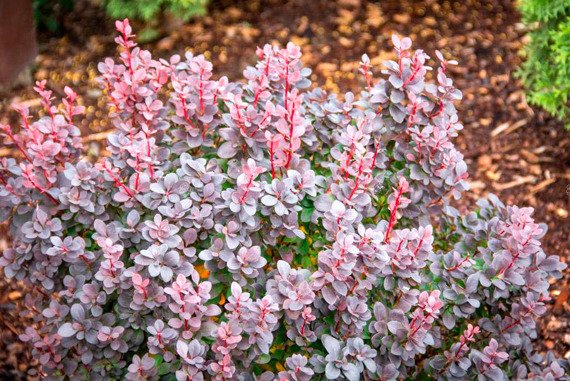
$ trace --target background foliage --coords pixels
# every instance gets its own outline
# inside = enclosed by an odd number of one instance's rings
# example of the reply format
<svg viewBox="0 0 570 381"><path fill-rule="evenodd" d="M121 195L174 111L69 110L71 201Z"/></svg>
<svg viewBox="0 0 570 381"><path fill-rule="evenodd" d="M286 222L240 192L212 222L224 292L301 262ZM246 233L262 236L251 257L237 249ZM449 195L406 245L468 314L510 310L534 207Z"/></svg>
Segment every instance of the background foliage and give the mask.
<svg viewBox="0 0 570 381"><path fill-rule="evenodd" d="M127 18L138 19L148 21L157 16L162 10L166 10L183 20L187 20L192 17L199 16L206 14L207 8L208 0L117 0L108 0L106 3L106 10L111 18Z"/></svg>
<svg viewBox="0 0 570 381"><path fill-rule="evenodd" d="M108 16L114 19L126 17L147 22L157 17L164 11L171 13L181 20L186 21L193 17L205 15L207 11L208 0L103 0L102 3ZM60 33L62 30L62 20L63 16L74 8L75 0L33 0L34 17L36 21L36 25L39 30L46 30L52 33Z"/></svg>
<svg viewBox="0 0 570 381"><path fill-rule="evenodd" d="M61 31L62 18L64 14L72 10L74 5L73 0L33 0L33 9L37 30L46 30L52 33L57 33Z"/></svg>
<svg viewBox="0 0 570 381"><path fill-rule="evenodd" d="M519 6L523 19L532 29L530 36L531 40L525 51L528 58L520 69L519 74L528 90L528 99L530 103L541 106L553 115L566 122L566 128L570 128L570 108L568 102L568 97L570 90L570 47L568 43L570 36L570 0L521 0Z"/></svg>

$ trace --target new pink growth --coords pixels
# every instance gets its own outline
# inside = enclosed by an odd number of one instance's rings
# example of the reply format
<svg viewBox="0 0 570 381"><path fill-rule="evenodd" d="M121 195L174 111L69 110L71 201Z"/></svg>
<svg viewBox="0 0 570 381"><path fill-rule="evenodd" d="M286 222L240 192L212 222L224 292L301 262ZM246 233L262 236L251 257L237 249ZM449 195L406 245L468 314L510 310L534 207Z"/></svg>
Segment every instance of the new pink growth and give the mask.
<svg viewBox="0 0 570 381"><path fill-rule="evenodd" d="M403 60L409 58L409 51L412 43L410 38L406 37L400 40L398 36L392 34L392 40L396 52L398 57L398 61L399 73L401 79L403 75L403 68L404 64Z"/></svg>
<svg viewBox="0 0 570 381"><path fill-rule="evenodd" d="M6 124L2 124L1 126L0 124L0 129L9 137L12 142L17 148L24 156L31 164L32 161L16 137L13 133L11 128L10 126ZM25 116L24 119L27 123L27 119Z"/></svg>
<svg viewBox="0 0 570 381"><path fill-rule="evenodd" d="M133 285L138 292L143 294L145 299L149 298L148 297L148 293L147 288L150 283L149 279L142 278L141 274L136 273L132 275L132 279Z"/></svg>
<svg viewBox="0 0 570 381"><path fill-rule="evenodd" d="M290 94L286 93L287 98L290 98L289 103L291 105L290 109L286 109L289 126L288 135L286 135L288 141L287 160L285 166L288 170L293 156L294 151L295 151L301 147L301 141L300 137L305 133L305 128L303 124L304 119L295 113L300 106L302 101L302 96L298 94L298 90L294 89ZM278 129L279 132L284 132Z"/></svg>
<svg viewBox="0 0 570 381"><path fill-rule="evenodd" d="M464 353L468 350L467 346L468 342L475 342L474 336L480 332L480 328L477 326L473 326L472 324L468 324L468 326L465 330L460 338L460 345L455 353L455 358L459 358L463 356Z"/></svg>
<svg viewBox="0 0 570 381"><path fill-rule="evenodd" d="M269 131L265 131L265 137L267 141L267 145L269 150L269 154L271 170L272 179L276 178L275 177L275 168L278 164L275 157L276 153L283 144L283 139L282 135L278 134L273 134Z"/></svg>
<svg viewBox="0 0 570 381"><path fill-rule="evenodd" d="M265 169L257 165L253 159L248 159L246 163L242 166L242 175L241 173L237 180L237 185L243 190L243 194L240 199L240 202L243 204L249 192L253 187L258 188L259 184L255 180L259 174L264 173Z"/></svg>
<svg viewBox="0 0 570 381"><path fill-rule="evenodd" d="M66 98L62 100L62 104L64 105L65 117L68 123L73 123L72 119L75 115L79 115L83 114L85 110L85 106L76 105L78 98L77 93L73 91L70 87L66 86L64 89L65 95L66 93Z"/></svg>
<svg viewBox="0 0 570 381"><path fill-rule="evenodd" d="M389 204L390 213L390 217L387 228L385 236L385 242L389 242L391 232L397 220L397 216L398 208L405 206L411 201L403 196L404 193L408 192L409 188L409 184L407 180L403 176L399 178L399 184L396 190L396 195Z"/></svg>
<svg viewBox="0 0 570 381"><path fill-rule="evenodd" d="M37 81L35 85L34 90L39 94L41 98L41 102L44 108L49 115L51 119L54 119L54 114L55 108L52 104L53 97L52 96L53 92L45 88L47 81L43 80L41 81Z"/></svg>
<svg viewBox="0 0 570 381"><path fill-rule="evenodd" d="M440 299L441 292L438 290L434 290L429 293L425 291L420 294L417 308L413 314L413 318L410 324L410 333L408 336L408 341L412 339L417 332L421 329L428 330L435 319L439 315L440 311L443 306L443 303Z"/></svg>
<svg viewBox="0 0 570 381"><path fill-rule="evenodd" d="M488 370L493 367L506 361L510 356L505 352L497 350L499 345L497 341L494 338L490 340L489 345L484 348L481 360L483 364L483 368L480 373L483 374Z"/></svg>
<svg viewBox="0 0 570 381"><path fill-rule="evenodd" d="M372 87L372 78L371 65L370 60L367 54L364 54L361 59L359 70L360 73L364 76L367 90L369 93Z"/></svg>

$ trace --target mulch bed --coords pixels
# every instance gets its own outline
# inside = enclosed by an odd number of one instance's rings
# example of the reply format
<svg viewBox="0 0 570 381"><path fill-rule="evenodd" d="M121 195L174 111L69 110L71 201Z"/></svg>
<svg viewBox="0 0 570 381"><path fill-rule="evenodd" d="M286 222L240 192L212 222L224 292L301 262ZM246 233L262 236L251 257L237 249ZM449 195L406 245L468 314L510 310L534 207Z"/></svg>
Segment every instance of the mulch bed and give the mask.
<svg viewBox="0 0 570 381"><path fill-rule="evenodd" d="M538 109L528 105L515 72L522 59L519 52L525 40L525 29L511 0L416 1L412 0L384 0L380 2L361 0L294 0L286 2L275 0L213 1L208 16L181 26L174 26L159 39L141 45L160 57L188 50L203 54L214 63L215 72L237 80L246 66L255 62L255 48L266 43L286 44L289 40L301 46L305 65L314 69L313 80L333 91L359 90L357 68L361 55L366 52L371 58L377 74L381 69L381 61L392 58L391 34L395 33L411 37L416 47L421 47L431 56L436 48L458 60L461 66L451 68L457 87L464 92L464 99L458 106L465 128L457 141L470 169L472 190L461 203L468 208L479 196L492 192L508 203L535 207L535 219L548 223L549 230L543 241L546 252L570 260L570 133L563 130L562 124ZM113 22L87 0L81 0L64 21L65 36L61 38L40 34L40 54L36 61L34 79L47 79L51 88L62 95L65 84L74 87L86 105L98 111L82 121L81 128L89 137L90 152L96 155L104 144L102 132L109 128L103 119L105 110L95 79L97 62L115 52ZM0 379L18 379L31 365L28 348L18 342L16 333L24 329L26 321L17 317L23 291L21 285L0 278ZM568 303L570 274L567 270L565 279L552 285L553 300L542 322L540 345L570 359L570 307ZM8 93L0 93L0 121L19 122L8 106L17 99L38 106L37 96L28 88L18 88Z"/></svg>

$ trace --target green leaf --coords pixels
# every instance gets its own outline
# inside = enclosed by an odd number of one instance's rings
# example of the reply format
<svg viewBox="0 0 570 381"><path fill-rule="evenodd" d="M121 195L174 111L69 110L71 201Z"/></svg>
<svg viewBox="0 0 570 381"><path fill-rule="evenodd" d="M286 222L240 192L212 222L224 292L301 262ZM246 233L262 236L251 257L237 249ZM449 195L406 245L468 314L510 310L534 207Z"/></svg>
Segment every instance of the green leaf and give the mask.
<svg viewBox="0 0 570 381"><path fill-rule="evenodd" d="M267 363L271 360L271 356L268 354L262 354L262 355L258 357L255 361L258 364L265 364Z"/></svg>
<svg viewBox="0 0 570 381"><path fill-rule="evenodd" d="M311 221L311 217L315 209L314 207L303 207L302 211L301 209L301 214L300 219L301 217L301 222L307 223Z"/></svg>

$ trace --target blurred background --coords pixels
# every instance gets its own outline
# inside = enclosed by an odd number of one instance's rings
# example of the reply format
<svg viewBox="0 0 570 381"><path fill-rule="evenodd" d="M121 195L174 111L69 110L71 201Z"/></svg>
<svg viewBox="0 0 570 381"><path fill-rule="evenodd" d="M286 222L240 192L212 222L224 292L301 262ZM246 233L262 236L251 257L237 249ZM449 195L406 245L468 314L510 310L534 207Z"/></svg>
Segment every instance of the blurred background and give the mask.
<svg viewBox="0 0 570 381"><path fill-rule="evenodd" d="M105 119L106 108L96 81L98 61L115 54L114 19L129 17L141 46L161 58L188 50L205 56L214 63L214 72L234 80L241 78L243 69L254 62L256 47L268 43L285 45L289 40L302 47L304 64L313 70L313 83L334 92L359 91L362 85L357 71L360 58L366 52L371 59L375 74L379 74L384 60L393 58L391 39L392 33L411 37L416 48L422 48L431 56L437 48L448 58L460 61L449 71L465 98L457 107L465 128L456 142L469 164L471 189L459 205L468 209L480 195L495 193L506 202L535 207L535 218L548 224L549 230L543 242L546 253L559 255L568 263L570 259L570 132L565 127L568 123L568 94L570 87L570 0L564 0L410 0L289 0L0 0L0 121L18 125L17 115L11 108L12 102L23 102L38 109L41 104L31 85L34 81L46 79L57 97L66 85L75 89L89 112L80 125L91 154L96 155L104 147L106 134L110 127ZM4 279L0 273L0 379L26 379L25 373L36 365L26 348L16 337L26 327L26 321L18 318L19 302L25 292L21 284ZM568 303L570 274L567 270L564 280L553 285L549 312L541 322L541 336L536 342L544 350L552 350L570 359L570 307ZM0 227L0 250L6 246L8 238ZM11 154L0 139L0 157Z"/></svg>

